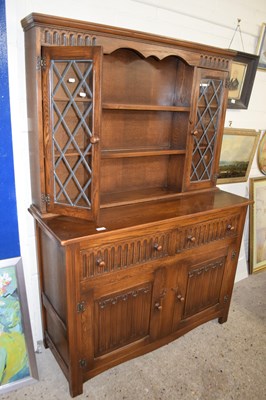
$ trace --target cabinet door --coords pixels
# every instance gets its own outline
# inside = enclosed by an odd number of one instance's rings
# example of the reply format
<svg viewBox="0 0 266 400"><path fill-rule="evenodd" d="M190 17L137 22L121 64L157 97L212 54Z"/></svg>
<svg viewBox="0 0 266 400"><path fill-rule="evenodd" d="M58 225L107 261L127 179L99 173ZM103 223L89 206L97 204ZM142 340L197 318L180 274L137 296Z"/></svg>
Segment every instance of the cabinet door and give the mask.
<svg viewBox="0 0 266 400"><path fill-rule="evenodd" d="M222 310L231 295L228 291L226 284L225 277L231 275L230 269L232 269L230 254L231 254L230 248L223 248L209 253L207 260L205 255L195 254L192 259L181 262L179 268L179 277L176 291L174 315L173 318L173 332L185 325L190 321L192 323L197 323L197 321L205 318L209 319L214 318L217 313Z"/></svg>
<svg viewBox="0 0 266 400"><path fill-rule="evenodd" d="M45 65L42 74L43 96L44 146L46 195L47 203L47 211L50 212L92 219L96 216L99 203L98 179L99 175L99 155L100 113L101 108L100 95L101 60L101 47L65 47L43 47L42 54Z"/></svg>
<svg viewBox="0 0 266 400"><path fill-rule="evenodd" d="M215 185L217 176L219 159L226 106L226 79L228 76L228 72L213 71L196 69L194 79L194 96L191 117L191 128L188 134L188 150L186 163L185 190L191 190L207 188Z"/></svg>
<svg viewBox="0 0 266 400"><path fill-rule="evenodd" d="M162 267L149 274L143 274L137 278L122 280L122 282L115 282L111 284L98 285L93 289L86 291L82 297L82 302L84 305L84 311L81 315L81 328L82 358L86 360L86 365L88 369L101 368L104 364L113 362L139 350L154 340L160 335L161 315L165 293L165 275L166 269Z"/></svg>

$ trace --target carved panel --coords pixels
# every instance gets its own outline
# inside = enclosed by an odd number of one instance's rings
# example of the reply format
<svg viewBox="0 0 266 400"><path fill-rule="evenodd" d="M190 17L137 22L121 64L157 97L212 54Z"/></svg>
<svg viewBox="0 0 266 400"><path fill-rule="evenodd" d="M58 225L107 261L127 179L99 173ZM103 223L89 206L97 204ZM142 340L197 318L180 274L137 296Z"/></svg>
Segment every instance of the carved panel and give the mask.
<svg viewBox="0 0 266 400"><path fill-rule="evenodd" d="M132 288L131 290L108 296L95 301L95 318L96 320L94 333L95 353L96 357L111 351L148 335L149 331L149 326L151 302L151 298L152 286L150 282L141 287Z"/></svg>
<svg viewBox="0 0 266 400"><path fill-rule="evenodd" d="M176 254L184 250L197 247L214 241L224 239L229 236L233 236L237 235L239 227L239 220L240 216L238 214L229 217L208 221L194 225L189 225L178 230L177 235Z"/></svg>
<svg viewBox="0 0 266 400"><path fill-rule="evenodd" d="M225 256L205 264L201 264L201 265L193 269L189 270L188 275L187 287L184 311L184 318L195 314L209 307L213 306L219 302L221 288L224 269L225 261Z"/></svg>
<svg viewBox="0 0 266 400"><path fill-rule="evenodd" d="M202 54L200 57L200 63L199 63L201 67L207 67L217 69L227 70L229 66L229 60L225 58L218 57L213 56L205 55Z"/></svg>
<svg viewBox="0 0 266 400"><path fill-rule="evenodd" d="M86 279L95 276L127 268L136 265L167 256L169 251L170 232L154 236L141 237L128 242L120 242L97 248L92 251L81 251L82 273L81 279Z"/></svg>

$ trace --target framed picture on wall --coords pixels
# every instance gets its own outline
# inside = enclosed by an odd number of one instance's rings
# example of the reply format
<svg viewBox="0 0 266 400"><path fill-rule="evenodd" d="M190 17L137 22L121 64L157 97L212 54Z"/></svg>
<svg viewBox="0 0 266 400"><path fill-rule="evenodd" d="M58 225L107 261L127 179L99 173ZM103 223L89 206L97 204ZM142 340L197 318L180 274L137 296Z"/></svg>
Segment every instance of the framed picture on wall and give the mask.
<svg viewBox="0 0 266 400"><path fill-rule="evenodd" d="M255 202L250 208L250 273L256 272L266 268L266 177L259 177L255 178L250 178L250 198Z"/></svg>
<svg viewBox="0 0 266 400"><path fill-rule="evenodd" d="M218 184L242 182L247 181L252 163L258 143L260 135L260 133L254 130L226 128L224 131L219 165Z"/></svg>
<svg viewBox="0 0 266 400"><path fill-rule="evenodd" d="M260 34L257 46L257 54L259 57L258 68L261 69L266 70L266 23L263 23L262 25Z"/></svg>
<svg viewBox="0 0 266 400"><path fill-rule="evenodd" d="M247 109L249 102L257 69L260 56L242 52L238 52L236 57L233 59L228 87L229 88L228 95L228 103L227 108L234 109Z"/></svg>
<svg viewBox="0 0 266 400"><path fill-rule="evenodd" d="M266 175L266 131L265 131L260 141L258 151L258 166L261 172L265 175Z"/></svg>
<svg viewBox="0 0 266 400"><path fill-rule="evenodd" d="M38 379L38 375L34 350L31 332L23 274L21 258L14 258L0 261L0 394L19 388L27 384L32 383Z"/></svg>

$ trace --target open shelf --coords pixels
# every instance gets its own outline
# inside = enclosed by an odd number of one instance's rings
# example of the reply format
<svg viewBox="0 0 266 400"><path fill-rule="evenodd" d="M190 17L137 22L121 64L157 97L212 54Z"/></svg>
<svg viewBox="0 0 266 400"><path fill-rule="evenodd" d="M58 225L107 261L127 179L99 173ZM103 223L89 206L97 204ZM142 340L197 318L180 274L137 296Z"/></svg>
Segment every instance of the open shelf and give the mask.
<svg viewBox="0 0 266 400"><path fill-rule="evenodd" d="M189 112L191 107L187 106L176 106L156 105L136 104L131 104L111 103L103 103L102 108L106 110L133 110L138 111L136 110L143 111L156 111L177 112Z"/></svg>
<svg viewBox="0 0 266 400"><path fill-rule="evenodd" d="M101 158L119 158L138 157L144 157L166 155L185 155L185 150L171 149L140 149L136 150L106 150L102 151L101 156Z"/></svg>
<svg viewBox="0 0 266 400"><path fill-rule="evenodd" d="M154 188L150 188L146 189L129 191L114 193L106 193L101 195L100 204L101 208L106 208L114 206L118 206L123 205L143 202L147 201L158 200L166 198L174 198L178 196L176 190L170 188L160 187L156 187Z"/></svg>

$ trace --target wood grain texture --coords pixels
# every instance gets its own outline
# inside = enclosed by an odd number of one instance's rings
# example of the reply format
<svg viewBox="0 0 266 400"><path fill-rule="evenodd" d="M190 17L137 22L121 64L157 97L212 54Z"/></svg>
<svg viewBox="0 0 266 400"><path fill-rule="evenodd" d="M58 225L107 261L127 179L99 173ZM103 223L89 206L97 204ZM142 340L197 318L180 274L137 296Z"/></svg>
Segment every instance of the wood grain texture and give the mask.
<svg viewBox="0 0 266 400"><path fill-rule="evenodd" d="M217 318L221 324L227 320L247 208L250 200L216 189L216 177L227 99L226 80L234 52L135 31L34 13L21 21L25 32L27 55L28 112L32 122L30 133L31 167L33 202L29 210L36 222L43 324L45 343L51 350L68 380L70 395L81 395L85 381L113 366L166 344L207 321ZM86 75L86 59L94 73ZM52 79L50 65L58 64ZM71 67L80 61L80 68Z"/></svg>

